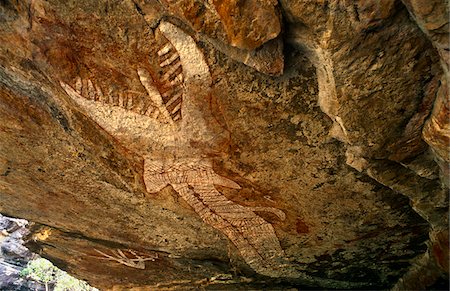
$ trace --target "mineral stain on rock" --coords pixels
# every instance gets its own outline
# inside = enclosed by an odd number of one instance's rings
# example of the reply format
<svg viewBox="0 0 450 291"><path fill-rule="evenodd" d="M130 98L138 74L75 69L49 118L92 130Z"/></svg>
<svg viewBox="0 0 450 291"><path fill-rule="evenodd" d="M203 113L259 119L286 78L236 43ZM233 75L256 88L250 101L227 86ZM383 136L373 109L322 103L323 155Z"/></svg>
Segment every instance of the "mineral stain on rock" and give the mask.
<svg viewBox="0 0 450 291"><path fill-rule="evenodd" d="M298 234L302 234L309 233L309 227L305 222L300 219L297 219L296 226L296 230Z"/></svg>

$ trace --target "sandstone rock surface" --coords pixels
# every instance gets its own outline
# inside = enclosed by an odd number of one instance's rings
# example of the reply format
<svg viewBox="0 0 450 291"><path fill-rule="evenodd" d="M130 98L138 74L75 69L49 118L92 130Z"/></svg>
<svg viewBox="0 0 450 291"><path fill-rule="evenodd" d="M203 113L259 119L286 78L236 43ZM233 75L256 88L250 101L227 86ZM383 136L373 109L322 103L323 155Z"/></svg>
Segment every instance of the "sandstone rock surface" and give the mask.
<svg viewBox="0 0 450 291"><path fill-rule="evenodd" d="M424 1L278 1L136 1L19 1L3 1L0 8L0 212L35 222L28 246L61 268L99 288L117 290L134 288L167 289L331 288L346 289L426 288L436 281L448 279L448 192L446 185L448 155L448 63L445 37L447 9L428 9ZM436 0L434 7L447 3Z"/></svg>

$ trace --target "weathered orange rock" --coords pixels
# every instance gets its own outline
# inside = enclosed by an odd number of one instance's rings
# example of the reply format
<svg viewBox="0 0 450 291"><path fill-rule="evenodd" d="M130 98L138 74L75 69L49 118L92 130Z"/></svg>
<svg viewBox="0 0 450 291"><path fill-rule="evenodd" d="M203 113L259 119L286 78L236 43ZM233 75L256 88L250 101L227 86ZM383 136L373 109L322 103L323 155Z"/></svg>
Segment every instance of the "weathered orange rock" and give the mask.
<svg viewBox="0 0 450 291"><path fill-rule="evenodd" d="M328 7L324 3L305 1L286 1L281 4L292 24L288 32L293 43L304 50L315 63L319 82L319 106L335 122L329 134L349 145L359 147L360 156L365 159L373 157L380 159L398 155L395 159L404 159L418 154L426 148L421 139L421 129L433 101L433 86L429 86L431 95L423 101L423 88L435 78L440 76L439 58L430 41L424 38L420 29L410 19L407 11L387 1L383 4L372 1L360 1L354 5L347 5L342 2L331 2ZM297 13L304 10L322 16L313 18L309 13ZM390 120L386 123L378 123L373 120ZM397 54L400 48L402 55ZM355 162L357 157L352 153ZM394 144L395 149L388 146Z"/></svg>
<svg viewBox="0 0 450 291"><path fill-rule="evenodd" d="M281 31L281 15L276 1L270 0L220 1L214 1L214 6L202 1L188 0L163 0L163 7L158 3L140 1L138 7L142 7L141 12L151 25L157 22L153 16L155 8L164 9L159 17L170 15L180 19L192 29L201 34L218 49L232 58L249 66L263 73L271 75L282 75L284 66L283 49L283 42L279 36Z"/></svg>
<svg viewBox="0 0 450 291"><path fill-rule="evenodd" d="M450 145L450 127L449 118L450 114L449 93L447 83L445 79L441 79L441 83L433 109L432 113L424 128L423 132L423 136L427 143L431 145L438 155L446 162L450 162L450 157L448 156L448 152Z"/></svg>
<svg viewBox="0 0 450 291"><path fill-rule="evenodd" d="M449 118L450 114L450 103L448 87L446 79L442 78L437 96L432 113L425 126L422 132L424 140L431 146L436 155L436 159L441 169L443 181L449 186L449 179L450 171L448 166L450 162L449 152L450 144L450 122Z"/></svg>
<svg viewBox="0 0 450 291"><path fill-rule="evenodd" d="M446 61L448 64L449 33L448 35L449 28L449 5L448 0L402 0L423 31L428 34L435 45L442 53L441 56L444 58L447 54ZM447 52L442 51L447 49Z"/></svg>
<svg viewBox="0 0 450 291"><path fill-rule="evenodd" d="M439 76L435 76L432 81L427 84L424 88L424 97L420 105L418 106L417 111L408 122L404 129L401 137L393 143L387 146L387 150L391 153L388 158L394 161L401 162L418 155L425 151L428 147L428 144L423 139L421 133L426 120L430 114L439 89L440 90L441 82Z"/></svg>
<svg viewBox="0 0 450 291"><path fill-rule="evenodd" d="M283 49L283 34L250 51L231 46L215 8L207 1L126 1L118 2L81 0L64 4L58 0L2 3L0 18L0 212L36 222L30 242L34 250L96 286L107 288L167 288L254 289L259 286L358 289L391 288L427 250L430 224L444 229L448 198L436 175L421 174L408 168L420 168L421 173L432 172L434 168L425 163L414 165L384 160L392 153L386 146L401 139L416 141L425 113L420 111L427 85L440 74L437 52L403 7L382 1L383 7L361 0L355 10L354 1L281 1L288 31L295 30L295 39ZM274 73L282 69L283 50L287 61L283 76L262 75L243 63ZM422 283L431 284L443 271L433 269L433 274L425 273ZM328 134L332 125L344 144L334 141ZM405 157L417 153L416 148L404 146ZM121 256L121 252L140 261L134 265ZM116 254L115 259L107 260L101 254ZM349 163L362 171L358 172L346 164L346 150ZM244 19L230 19L233 25ZM210 37L219 43L210 45ZM373 159L380 161L374 169Z"/></svg>
<svg viewBox="0 0 450 291"><path fill-rule="evenodd" d="M280 13L277 6L277 1L273 0L214 0L213 2L223 24L231 45L239 48L252 50L257 48L268 41L277 37L281 31L281 26Z"/></svg>
<svg viewBox="0 0 450 291"><path fill-rule="evenodd" d="M231 58L257 70L258 71L273 76L278 76L282 75L285 67L283 50L284 48L283 38L279 37L269 41L260 47L254 50L247 50L239 49L212 39L208 39L209 42L214 45L214 47L224 53Z"/></svg>
<svg viewBox="0 0 450 291"><path fill-rule="evenodd" d="M448 230L443 230L445 231L438 231L432 232L432 243L433 241L432 249L432 253L437 264L437 265L447 273L449 272L449 234Z"/></svg>
<svg viewBox="0 0 450 291"><path fill-rule="evenodd" d="M423 138L428 143L435 153L436 157L436 161L440 166L442 173L441 177L444 183L449 186L449 157L450 135L449 131L450 127L449 108L450 108L448 86L450 79L449 68L450 70L450 55L449 51L450 47L449 24L449 3L445 0L403 0L411 15L415 19L419 26L430 39L440 55L443 72L440 82L439 92L435 95L436 99L433 111L423 130Z"/></svg>

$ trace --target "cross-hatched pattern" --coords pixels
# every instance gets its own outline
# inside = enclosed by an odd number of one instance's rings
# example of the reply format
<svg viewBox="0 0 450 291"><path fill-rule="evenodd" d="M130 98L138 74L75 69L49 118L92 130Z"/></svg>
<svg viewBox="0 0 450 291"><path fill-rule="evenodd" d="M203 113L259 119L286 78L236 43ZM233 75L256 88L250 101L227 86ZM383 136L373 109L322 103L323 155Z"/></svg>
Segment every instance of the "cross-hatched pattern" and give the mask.
<svg viewBox="0 0 450 291"><path fill-rule="evenodd" d="M217 190L214 185L219 185L232 188L241 188L236 183L215 173L210 162L206 160L191 160L185 161L181 160L171 163L146 160L144 178L147 188L151 192L169 185L187 202L202 219L206 223L224 233L237 248L245 260L253 269L262 274L273 275L280 264L273 258L284 258L285 254L280 245L272 225L257 215L254 211L264 211L273 213L283 220L286 216L281 210L270 207L245 207L230 200Z"/></svg>
<svg viewBox="0 0 450 291"><path fill-rule="evenodd" d="M235 245L246 262L258 273L272 277L291 276L292 270L286 267L286 257L272 225L259 216L255 212L270 212L282 220L286 217L283 211L270 207L246 207L232 201L216 189L217 185L230 188L240 189L239 185L233 181L214 173L211 160L192 147L192 157L186 157L184 153L190 152L192 144L190 140L193 134L190 122L195 122L196 130L205 130L207 121L200 112L206 108L200 108L194 100L206 100L212 83L209 67L193 38L171 23L162 21L157 31L157 50L152 57L159 67L158 72L148 70L156 67L143 64L137 70L137 75L147 94L129 91L116 94L111 90L106 91L90 79L77 78L72 86L61 82L62 86L71 97L78 101L83 98L79 103L99 124L113 135L135 142L140 137L146 142L161 144L164 158L154 160L156 152L144 146L141 153L144 158L144 180L148 192L154 193L169 185L190 205L203 221L223 233ZM142 267L143 263L122 251L118 251L113 254L100 253L106 258L133 267ZM157 118L159 122L120 110L107 107L116 106L135 113L153 118ZM200 136L209 139L215 132L201 131ZM178 156L181 152L185 158L180 159L168 158Z"/></svg>

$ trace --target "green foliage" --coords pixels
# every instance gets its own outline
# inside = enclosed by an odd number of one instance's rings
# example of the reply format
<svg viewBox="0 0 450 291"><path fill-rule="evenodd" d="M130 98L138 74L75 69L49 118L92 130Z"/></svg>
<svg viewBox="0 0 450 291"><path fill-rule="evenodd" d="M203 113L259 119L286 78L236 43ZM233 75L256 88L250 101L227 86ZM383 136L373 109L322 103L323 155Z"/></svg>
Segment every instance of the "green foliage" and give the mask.
<svg viewBox="0 0 450 291"><path fill-rule="evenodd" d="M89 286L86 282L79 280L62 271L61 270L58 276L54 290L55 291L85 291L98 290L95 288L93 288Z"/></svg>
<svg viewBox="0 0 450 291"><path fill-rule="evenodd" d="M70 275L54 266L51 262L43 258L39 258L33 260L28 263L26 268L23 269L20 273L21 276L25 277L43 284L44 284L48 290L48 284L54 284L54 291L93 291L98 290L90 286L85 282L77 279L71 276Z"/></svg>
<svg viewBox="0 0 450 291"><path fill-rule="evenodd" d="M20 273L21 275L44 284L53 282L55 278L57 271L59 271L52 263L47 260L42 258L38 258L29 262L26 268L23 269Z"/></svg>

